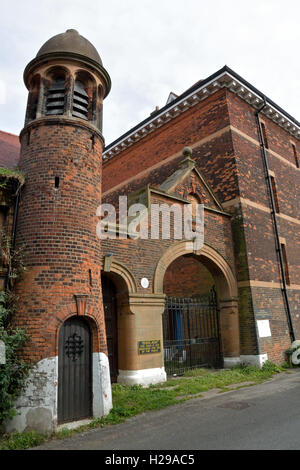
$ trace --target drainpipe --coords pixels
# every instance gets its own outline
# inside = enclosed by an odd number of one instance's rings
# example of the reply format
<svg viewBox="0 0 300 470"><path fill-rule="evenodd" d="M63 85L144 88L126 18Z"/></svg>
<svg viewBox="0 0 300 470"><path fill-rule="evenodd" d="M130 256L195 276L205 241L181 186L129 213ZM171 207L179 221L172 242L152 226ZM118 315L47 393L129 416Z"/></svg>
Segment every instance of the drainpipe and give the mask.
<svg viewBox="0 0 300 470"><path fill-rule="evenodd" d="M288 296L287 289L286 278L284 268L283 258L281 246L279 236L277 219L275 207L274 197L272 185L269 170L268 158L264 142L261 124L259 117L259 115L266 105L266 98L264 95L264 104L255 114L257 121L261 150L265 171L266 176L265 177L270 198L271 204L271 214L275 233L276 251L278 255L279 260L281 277L282 285L282 293L286 312L289 331L291 342L295 341L295 337L291 313Z"/></svg>
<svg viewBox="0 0 300 470"><path fill-rule="evenodd" d="M16 197L14 207L13 223L12 228L11 240L10 257L12 258L14 251L15 245L16 231L17 219L19 203L21 189L20 185L17 189L16 193ZM9 262L5 283L5 291L7 292L9 288L10 270L10 264Z"/></svg>

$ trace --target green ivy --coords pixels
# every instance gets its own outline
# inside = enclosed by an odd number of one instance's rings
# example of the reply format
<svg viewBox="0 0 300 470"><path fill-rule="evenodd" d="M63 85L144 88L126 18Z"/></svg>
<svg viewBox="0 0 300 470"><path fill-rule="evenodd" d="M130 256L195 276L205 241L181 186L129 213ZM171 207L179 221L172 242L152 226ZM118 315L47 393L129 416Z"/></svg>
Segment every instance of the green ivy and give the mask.
<svg viewBox="0 0 300 470"><path fill-rule="evenodd" d="M15 402L23 388L31 366L17 354L28 339L25 331L19 328L11 328L10 324L10 320L13 314L12 301L8 294L0 291L0 339L5 343L6 349L6 364L0 365L0 424L3 424L7 419L11 419L17 413L14 407Z"/></svg>
<svg viewBox="0 0 300 470"><path fill-rule="evenodd" d="M10 169L4 167L0 167L0 189L2 188L3 189L7 187L8 183L10 180L14 180L18 181L19 185L19 187L23 186L23 185L25 181L25 177L24 175L18 168Z"/></svg>
<svg viewBox="0 0 300 470"><path fill-rule="evenodd" d="M3 229L0 234L0 264L8 269L9 275L8 283L6 292L0 290L0 340L4 342L6 349L6 364L0 364L0 426L6 421L16 415L15 403L23 388L31 366L22 359L20 353L22 348L28 339L25 331L19 328L12 327L16 306L16 298L12 292L13 285L16 280L21 277L25 270L22 255L23 247L16 248L12 249L10 238ZM18 168L10 169L0 167L0 190L6 190L10 191L15 190L18 192L25 182L25 176Z"/></svg>

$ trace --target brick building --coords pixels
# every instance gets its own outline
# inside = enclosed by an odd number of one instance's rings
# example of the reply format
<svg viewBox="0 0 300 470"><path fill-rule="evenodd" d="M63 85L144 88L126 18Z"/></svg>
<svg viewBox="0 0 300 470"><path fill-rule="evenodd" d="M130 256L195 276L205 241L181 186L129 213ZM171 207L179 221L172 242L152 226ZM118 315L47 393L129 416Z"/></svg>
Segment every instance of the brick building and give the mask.
<svg viewBox="0 0 300 470"><path fill-rule="evenodd" d="M180 373L185 367L210 366L229 366L243 362L261 366L267 359L279 363L285 359L285 351L300 333L300 230L299 196L300 123L226 66L206 79L198 82L181 95L170 94L167 104L105 148L102 133L102 103L110 88L110 79L95 48L73 29L46 42L25 70L24 77L29 94L25 125L20 135L21 149L19 160L16 137L0 133L0 156L2 166L11 167L17 162L27 179L21 192L16 221L16 246L24 246L27 273L15 287L20 300L16 323L28 329L32 339L24 351L25 357L38 363L33 379L18 404L22 413L9 424L10 429L52 429L58 424L107 413L111 406L111 380L129 384L147 384L164 381L167 373ZM117 220L115 237L97 238L96 229L99 219L95 214L101 202L118 208L120 196L128 196L128 208L133 203L144 204L148 216L153 203L183 209L204 204L204 245L196 249L193 243L177 239L171 226L170 238L146 239L128 237L128 229L131 219Z"/></svg>

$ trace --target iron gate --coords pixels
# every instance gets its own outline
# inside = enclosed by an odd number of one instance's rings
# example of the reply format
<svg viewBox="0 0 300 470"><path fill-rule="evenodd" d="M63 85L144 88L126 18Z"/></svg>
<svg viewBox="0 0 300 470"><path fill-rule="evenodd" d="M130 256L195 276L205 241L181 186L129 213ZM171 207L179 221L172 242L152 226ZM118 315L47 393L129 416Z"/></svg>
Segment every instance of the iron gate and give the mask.
<svg viewBox="0 0 300 470"><path fill-rule="evenodd" d="M221 367L223 362L221 354L219 320L219 313L215 289L213 287L209 294L188 298L167 297L166 302L166 307L163 316L164 352L164 358L165 368L168 375L176 374L180 374L189 369L201 367Z"/></svg>

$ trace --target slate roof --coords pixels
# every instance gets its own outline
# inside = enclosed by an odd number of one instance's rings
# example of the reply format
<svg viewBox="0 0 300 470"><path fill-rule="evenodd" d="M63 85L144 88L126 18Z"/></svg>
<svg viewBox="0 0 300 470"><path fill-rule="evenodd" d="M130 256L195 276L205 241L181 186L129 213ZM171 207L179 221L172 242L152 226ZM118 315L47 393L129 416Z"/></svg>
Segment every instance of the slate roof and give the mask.
<svg viewBox="0 0 300 470"><path fill-rule="evenodd" d="M0 167L5 167L9 169L13 169L17 165L19 160L20 148L19 137L16 135L2 131L0 131Z"/></svg>

